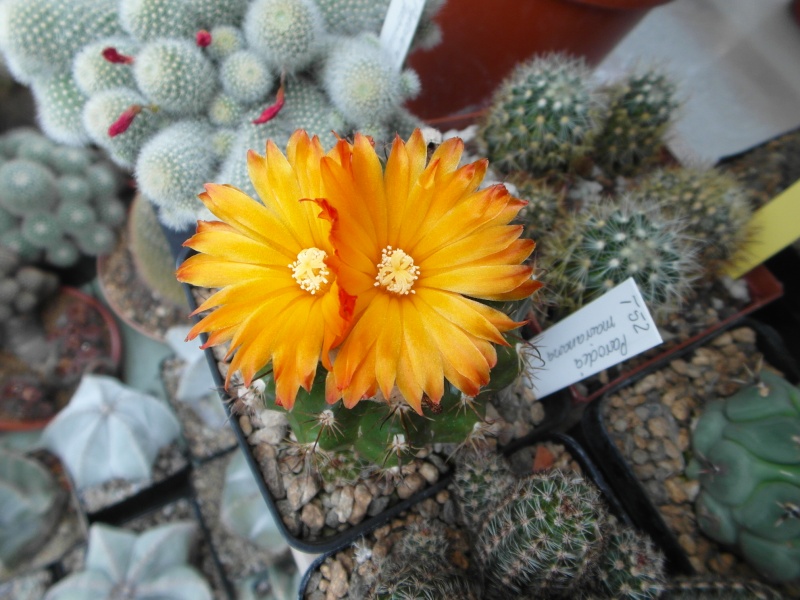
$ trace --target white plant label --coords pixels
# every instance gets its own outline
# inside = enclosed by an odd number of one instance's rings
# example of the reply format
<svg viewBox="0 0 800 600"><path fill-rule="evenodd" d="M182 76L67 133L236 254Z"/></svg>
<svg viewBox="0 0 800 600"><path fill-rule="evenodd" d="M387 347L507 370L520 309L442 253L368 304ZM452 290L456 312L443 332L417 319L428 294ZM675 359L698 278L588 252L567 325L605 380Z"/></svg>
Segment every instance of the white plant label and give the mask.
<svg viewBox="0 0 800 600"><path fill-rule="evenodd" d="M536 397L540 399L662 343L662 339L637 286L633 278L629 278L579 310L551 327L531 340L531 344L538 350L539 357L521 348L521 355L525 356L525 377L533 389Z"/></svg>
<svg viewBox="0 0 800 600"><path fill-rule="evenodd" d="M405 60L424 8L425 0L391 0L380 34L380 43L390 57L396 70L400 71Z"/></svg>

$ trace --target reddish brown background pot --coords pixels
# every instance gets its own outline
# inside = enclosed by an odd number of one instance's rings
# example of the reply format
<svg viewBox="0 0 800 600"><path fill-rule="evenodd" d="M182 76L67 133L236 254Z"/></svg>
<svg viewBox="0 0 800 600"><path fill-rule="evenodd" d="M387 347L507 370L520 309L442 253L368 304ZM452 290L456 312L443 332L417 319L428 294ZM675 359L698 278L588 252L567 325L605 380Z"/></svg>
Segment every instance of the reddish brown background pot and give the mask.
<svg viewBox="0 0 800 600"><path fill-rule="evenodd" d="M448 0L436 18L442 30L442 42L430 51L417 50L409 56L408 65L417 71L422 83L422 93L407 105L412 112L427 121L460 113L478 110L485 105L494 90L516 64L537 53L560 50L586 59L589 64L597 64L652 8L670 2L666 0Z"/></svg>

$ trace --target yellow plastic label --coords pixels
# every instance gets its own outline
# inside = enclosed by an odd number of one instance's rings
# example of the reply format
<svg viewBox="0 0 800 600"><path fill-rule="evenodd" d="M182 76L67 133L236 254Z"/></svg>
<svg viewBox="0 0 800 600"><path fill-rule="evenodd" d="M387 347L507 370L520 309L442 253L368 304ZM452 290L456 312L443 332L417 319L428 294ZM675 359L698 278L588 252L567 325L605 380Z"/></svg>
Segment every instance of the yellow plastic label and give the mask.
<svg viewBox="0 0 800 600"><path fill-rule="evenodd" d="M767 204L755 211L750 224L751 232L751 239L731 266L727 268L725 274L735 279L740 277L798 239L800 235L800 181L798 181Z"/></svg>

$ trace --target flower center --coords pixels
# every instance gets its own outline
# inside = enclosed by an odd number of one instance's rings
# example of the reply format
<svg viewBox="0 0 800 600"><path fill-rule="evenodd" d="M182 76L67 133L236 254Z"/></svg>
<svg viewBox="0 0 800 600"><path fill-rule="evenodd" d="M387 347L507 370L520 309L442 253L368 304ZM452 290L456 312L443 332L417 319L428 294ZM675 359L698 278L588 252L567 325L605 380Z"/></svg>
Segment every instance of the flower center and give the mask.
<svg viewBox="0 0 800 600"><path fill-rule="evenodd" d="M292 275L299 287L313 295L328 283L328 279L329 271L324 261L327 257L326 252L315 247L311 247L303 250L298 253L296 261L288 266L292 269Z"/></svg>
<svg viewBox="0 0 800 600"><path fill-rule="evenodd" d="M401 295L414 294L413 285L419 276L419 267L414 264L413 258L400 249L394 249L388 245L382 252L381 262L377 265L378 271L375 286L383 286L389 291Z"/></svg>

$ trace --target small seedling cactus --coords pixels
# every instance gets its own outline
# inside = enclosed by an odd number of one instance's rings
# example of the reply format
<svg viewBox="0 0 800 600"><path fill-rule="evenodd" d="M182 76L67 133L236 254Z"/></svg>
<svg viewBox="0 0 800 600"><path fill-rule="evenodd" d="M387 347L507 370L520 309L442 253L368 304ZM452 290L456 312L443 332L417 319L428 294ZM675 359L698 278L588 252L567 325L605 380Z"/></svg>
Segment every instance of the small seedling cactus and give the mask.
<svg viewBox="0 0 800 600"><path fill-rule="evenodd" d="M0 24L0 49L16 78L32 87L41 125L49 137L74 146L96 144L120 167L134 171L145 196L159 207L159 217L166 226L179 230L196 222L200 208L195 199L209 180L236 183L234 176L246 171L246 150L263 151L268 137L283 143L299 127L321 136L349 135L358 129L389 141L398 127L405 129L410 116L401 105L418 91L419 83L413 72L396 73L391 59L376 41L389 5L387 0L377 2L312 0L229 0L225 2L163 2L159 0L128 0L102 7L90 0L64 4L51 0L8 0L3 3ZM433 16L444 2L429 0L424 10L414 44L429 47L439 41Z"/></svg>
<svg viewBox="0 0 800 600"><path fill-rule="evenodd" d="M112 377L86 374L68 404L44 430L42 436L42 443L61 459L79 490L117 478L131 481L151 478L152 466L159 451L178 437L180 430L179 423L163 402L153 397L129 387Z"/></svg>
<svg viewBox="0 0 800 600"><path fill-rule="evenodd" d="M36 551L45 543L54 525L60 517L64 503L65 493L58 485L50 472L37 461L5 449L0 448L0 575L5 575Z"/></svg>
<svg viewBox="0 0 800 600"><path fill-rule="evenodd" d="M700 480L700 493L696 502L698 524L703 532L720 543L734 547L760 573L769 580L779 582L797 581L800 577L800 433L800 390L779 376L763 370L758 384L743 389L729 398L708 403L693 433L692 442L694 457L687 469L687 474Z"/></svg>
<svg viewBox="0 0 800 600"><path fill-rule="evenodd" d="M112 166L98 158L94 151L60 145L33 131L7 132L3 137L14 136L12 143L5 145L6 160L0 159L0 244L18 253L26 262L43 261L54 267L68 267L74 265L82 255L96 256L110 252L116 240L115 230L124 220L125 212L123 202L117 198L117 177Z"/></svg>
<svg viewBox="0 0 800 600"><path fill-rule="evenodd" d="M695 257L695 246L684 233L681 218L665 216L656 203L647 198L626 196L616 201L605 201L590 205L579 213L571 215L542 245L538 266L545 272L548 285L543 291L546 304L552 307L551 319L555 320L569 314L630 277L634 279L655 319L659 321L679 308L686 297L699 270Z"/></svg>
<svg viewBox="0 0 800 600"><path fill-rule="evenodd" d="M478 131L478 143L495 166L505 172L523 170L536 177L544 177L552 172L566 172L573 161L586 155L591 147L592 139L603 122L605 97L590 81L590 72L583 60L560 54L537 56L520 65L498 89Z"/></svg>
<svg viewBox="0 0 800 600"><path fill-rule="evenodd" d="M657 161L664 142L664 137L679 103L676 98L676 85L667 74L655 69L630 74L623 81L613 84L608 91L609 96L608 115L602 130L594 141L594 157L596 162L602 166L609 175L633 175Z"/></svg>
<svg viewBox="0 0 800 600"><path fill-rule="evenodd" d="M288 548L285 537L275 521L270 511L265 509L263 497L242 452L237 450L230 459L225 472L225 480L220 503L220 521L229 532L252 543L276 557Z"/></svg>
<svg viewBox="0 0 800 600"><path fill-rule="evenodd" d="M143 600L156 597L165 600L212 600L213 596L210 586L202 575L188 563L198 534L196 524L189 522L177 522L156 527L139 534L99 523L92 526L89 532L89 543L83 570L68 576L49 589L44 600L64 600L76 598Z"/></svg>
<svg viewBox="0 0 800 600"><path fill-rule="evenodd" d="M748 226L752 215L752 210L745 192L733 176L715 169L685 168L658 169L645 177L638 185L639 192L658 202L664 213L681 219L685 226L685 233L697 241L699 247L698 260L708 272L714 274L737 259L737 255L745 245L751 234Z"/></svg>

